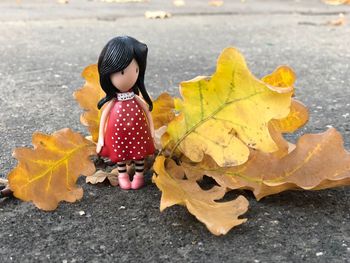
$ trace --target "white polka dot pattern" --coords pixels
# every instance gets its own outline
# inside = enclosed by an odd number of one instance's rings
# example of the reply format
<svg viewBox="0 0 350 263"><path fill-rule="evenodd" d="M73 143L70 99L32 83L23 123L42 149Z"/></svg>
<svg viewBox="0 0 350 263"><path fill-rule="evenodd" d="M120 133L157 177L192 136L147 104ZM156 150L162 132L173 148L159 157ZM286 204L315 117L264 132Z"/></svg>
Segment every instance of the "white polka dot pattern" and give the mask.
<svg viewBox="0 0 350 263"><path fill-rule="evenodd" d="M148 155L153 154L155 150L154 146L153 139L149 137L150 131L145 114L143 110L136 100L134 98L126 100L116 101L111 110L109 115L105 137L105 142L99 155L110 158L112 162L141 159Z"/></svg>

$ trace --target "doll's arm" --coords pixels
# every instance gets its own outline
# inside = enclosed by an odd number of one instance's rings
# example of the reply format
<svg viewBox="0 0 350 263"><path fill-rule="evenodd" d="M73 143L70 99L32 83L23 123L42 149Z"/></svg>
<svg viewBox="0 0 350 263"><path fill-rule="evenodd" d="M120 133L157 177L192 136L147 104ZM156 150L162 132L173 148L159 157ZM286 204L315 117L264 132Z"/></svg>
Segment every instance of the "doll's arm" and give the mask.
<svg viewBox="0 0 350 263"><path fill-rule="evenodd" d="M113 104L113 100L112 100L108 102L105 108L102 112L101 119L100 117L99 133L98 142L96 150L96 151L98 154L104 144L104 136L105 130L106 120L109 114Z"/></svg>
<svg viewBox="0 0 350 263"><path fill-rule="evenodd" d="M150 128L151 134L153 139L154 137L154 126L152 117L150 112L149 109L148 105L137 95L135 95L135 98L138 103L142 108L145 113L146 113L146 117L147 117Z"/></svg>

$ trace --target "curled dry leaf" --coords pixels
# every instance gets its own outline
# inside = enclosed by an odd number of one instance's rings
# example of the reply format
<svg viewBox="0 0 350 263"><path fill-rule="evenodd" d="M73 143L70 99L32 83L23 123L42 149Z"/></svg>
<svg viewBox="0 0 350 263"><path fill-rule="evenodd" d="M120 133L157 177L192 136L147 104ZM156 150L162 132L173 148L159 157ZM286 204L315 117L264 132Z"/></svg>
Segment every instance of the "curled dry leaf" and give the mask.
<svg viewBox="0 0 350 263"><path fill-rule="evenodd" d="M332 128L325 132L320 134L311 134L303 135L298 141L295 149L289 154L281 158L279 158L271 154L265 153L258 151L252 151L250 158L245 164L236 167L224 168L218 166L212 159L207 157L201 164L195 163L183 162L182 166L184 167L187 178L191 180L198 180L204 175L213 177L219 185L232 189L248 189L253 191L255 196L258 200L266 196L274 194L291 189L295 189L316 190L340 186L350 185L350 153L344 150L342 136L334 129Z"/></svg>
<svg viewBox="0 0 350 263"><path fill-rule="evenodd" d="M99 170L92 175L86 177L86 183L88 183L95 184L104 182L107 178L112 186L117 186L118 184L118 173L117 169L115 169L110 172L110 173Z"/></svg>
<svg viewBox="0 0 350 263"><path fill-rule="evenodd" d="M21 147L14 150L13 155L18 161L17 167L11 171L8 177L10 188L14 192L14 196L24 201L33 201L38 208L45 210L52 210L56 209L59 202L62 201L74 202L82 198L83 194L83 190L75 184L81 174L87 176L93 174L95 170L95 166L89 157L95 154L95 145L79 134L67 128L48 135L36 132L33 135L32 143L35 149Z"/></svg>
<svg viewBox="0 0 350 263"><path fill-rule="evenodd" d="M166 136L164 148L171 147L171 151L179 150L193 161L200 162L205 154L209 155L222 167L240 165L248 160L249 152L248 146L266 152L278 151L278 147L270 134L268 124L273 119L280 119L286 117L290 110L293 87L278 87L269 85L253 76L249 70L242 55L234 48L226 48L219 57L216 71L212 77L198 77L194 79L180 84L180 90L183 100L175 99L175 109L180 112L168 125Z"/></svg>
<svg viewBox="0 0 350 263"><path fill-rule="evenodd" d="M176 165L174 161L163 156L158 156L155 161L154 168L156 175L153 176L153 180L162 192L160 210L162 211L166 208L176 204L186 206L190 213L194 215L197 219L205 224L212 234L219 235L226 234L230 229L245 222L247 219L239 219L238 217L247 211L249 204L246 198L242 196L237 197L237 199L226 202L215 202L215 200L219 200L226 194L226 187L219 187L215 186L209 190L202 190L196 182L192 180L184 180L183 177L184 172L182 167Z"/></svg>
<svg viewBox="0 0 350 263"><path fill-rule="evenodd" d="M82 76L86 81L82 88L74 92L73 96L76 99L80 106L85 112L80 116L80 120L83 125L87 126L90 133L94 142L97 142L98 138L99 130L99 125L100 119L103 109L99 110L97 109L97 105L100 99L101 99L106 95L100 86L99 79L99 75L96 64L93 64L86 67L82 72Z"/></svg>

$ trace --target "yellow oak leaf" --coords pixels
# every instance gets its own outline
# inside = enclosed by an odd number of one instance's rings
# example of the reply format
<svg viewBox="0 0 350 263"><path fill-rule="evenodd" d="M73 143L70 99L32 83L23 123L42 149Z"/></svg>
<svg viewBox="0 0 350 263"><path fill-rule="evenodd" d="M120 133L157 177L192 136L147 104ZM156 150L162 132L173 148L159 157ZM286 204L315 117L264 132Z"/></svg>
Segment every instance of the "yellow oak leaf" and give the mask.
<svg viewBox="0 0 350 263"><path fill-rule="evenodd" d="M220 186L232 189L248 189L253 191L255 196L258 200L266 196L274 194L291 189L295 189L316 190L340 186L350 185L350 153L344 150L342 136L333 128L321 134L307 134L302 136L298 141L295 149L286 156L279 158L271 154L256 151L252 151L250 158L245 164L236 167L224 168L218 166L208 155L202 163L195 163L183 162L182 165L185 171L186 177L190 180L198 180L204 175L213 177Z"/></svg>
<svg viewBox="0 0 350 263"><path fill-rule="evenodd" d="M215 186L209 190L202 190L196 182L197 181L185 180L182 178L183 172L182 167L176 165L174 161L163 156L158 156L155 161L154 167L155 175L153 176L153 180L162 192L160 210L162 211L168 207L178 204L181 205L186 206L190 213L194 215L200 221L206 225L210 232L216 235L222 235L227 233L232 228L245 222L248 219L239 219L238 217L247 211L249 204L246 198L242 196L238 196L235 200L224 202L214 202L220 199L226 194L226 188Z"/></svg>
<svg viewBox="0 0 350 263"><path fill-rule="evenodd" d="M247 161L249 154L248 146L265 152L272 152L277 151L278 147L271 136L268 126L270 120L284 118L289 114L293 87L287 87L279 88L268 84L254 77L248 68L242 55L234 48L226 48L218 58L216 71L211 78L205 77L198 77L180 84L180 90L183 100L175 100L175 108L180 112L168 125L166 142L172 147L171 151L179 150L193 161L200 162L205 154L209 155L221 166L225 167L239 165ZM167 144L164 148L170 148Z"/></svg>
<svg viewBox="0 0 350 263"><path fill-rule="evenodd" d="M96 64L93 64L86 67L82 72L82 76L86 81L82 88L74 92L73 96L76 99L80 106L85 112L80 116L80 120L83 125L87 126L90 133L94 142L97 142L99 133L99 127L100 119L103 109L98 110L97 105L100 99L101 99L106 95L100 86L98 69Z"/></svg>
<svg viewBox="0 0 350 263"><path fill-rule="evenodd" d="M95 154L95 145L78 133L76 133L69 129L65 128L56 132L51 135L35 132L32 139L33 149L22 147L14 149L13 155L18 161L18 165L9 173L8 177L10 188L14 192L14 196L24 201L33 201L38 208L45 210L52 210L56 209L60 201L74 202L82 198L83 194L83 190L75 184L80 174L88 176L94 173L95 169L94 163L88 157Z"/></svg>

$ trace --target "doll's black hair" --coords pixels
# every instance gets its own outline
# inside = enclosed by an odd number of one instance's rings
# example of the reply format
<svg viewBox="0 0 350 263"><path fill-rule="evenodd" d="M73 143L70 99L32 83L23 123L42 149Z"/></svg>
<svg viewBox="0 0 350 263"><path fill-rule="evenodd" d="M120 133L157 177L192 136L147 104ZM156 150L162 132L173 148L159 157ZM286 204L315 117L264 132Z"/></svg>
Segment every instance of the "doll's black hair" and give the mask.
<svg viewBox="0 0 350 263"><path fill-rule="evenodd" d="M153 107L152 102L146 90L144 83L144 79L146 67L147 54L148 50L147 45L129 36L118 36L109 41L102 50L98 60L98 69L100 77L100 84L107 96L99 101L97 106L100 110L104 104L114 98L120 91L111 83L110 74L124 70L129 65L134 58L137 62L139 67L139 74L136 83L132 89L134 93L138 95L140 90L143 97L149 106L149 110L151 111Z"/></svg>

